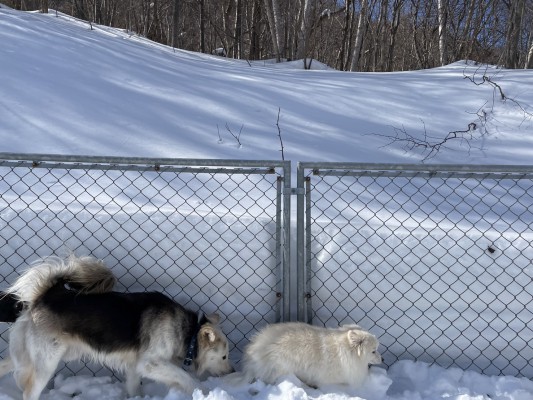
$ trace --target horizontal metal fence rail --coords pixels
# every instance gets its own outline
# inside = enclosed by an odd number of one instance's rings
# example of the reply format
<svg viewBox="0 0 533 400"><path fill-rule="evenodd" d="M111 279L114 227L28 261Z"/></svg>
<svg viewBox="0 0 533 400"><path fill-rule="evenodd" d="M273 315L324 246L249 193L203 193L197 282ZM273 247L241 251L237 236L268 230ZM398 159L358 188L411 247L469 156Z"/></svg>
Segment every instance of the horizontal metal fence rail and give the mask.
<svg viewBox="0 0 533 400"><path fill-rule="evenodd" d="M37 259L51 255L91 254L103 260L118 277L118 291L162 291L193 311L218 312L223 316L222 326L232 344L232 357L238 361L247 337L266 324L288 319L288 274L290 214L290 198L282 194L290 189L290 162L263 161L128 158L118 157L95 157L23 154L0 154L0 289L4 289L16 279L21 270ZM108 373L92 365L71 365L66 366L75 373L87 367L94 373ZM0 345L1 354L5 355L7 344L7 325L3 324Z"/></svg>
<svg viewBox="0 0 533 400"><path fill-rule="evenodd" d="M358 323L379 337L386 365L390 365L400 359L410 359L474 370L491 375L503 374L533 378L533 166L503 166L408 165L329 163L299 163L297 175L297 212L298 318L319 325L334 326L345 323Z"/></svg>

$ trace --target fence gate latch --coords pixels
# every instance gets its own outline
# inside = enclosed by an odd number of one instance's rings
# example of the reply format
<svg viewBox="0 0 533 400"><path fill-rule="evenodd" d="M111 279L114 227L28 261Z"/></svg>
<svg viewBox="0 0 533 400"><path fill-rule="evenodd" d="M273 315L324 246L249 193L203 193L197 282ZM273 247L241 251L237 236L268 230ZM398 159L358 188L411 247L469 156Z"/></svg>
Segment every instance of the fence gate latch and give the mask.
<svg viewBox="0 0 533 400"><path fill-rule="evenodd" d="M305 195L305 188L290 188L290 195Z"/></svg>

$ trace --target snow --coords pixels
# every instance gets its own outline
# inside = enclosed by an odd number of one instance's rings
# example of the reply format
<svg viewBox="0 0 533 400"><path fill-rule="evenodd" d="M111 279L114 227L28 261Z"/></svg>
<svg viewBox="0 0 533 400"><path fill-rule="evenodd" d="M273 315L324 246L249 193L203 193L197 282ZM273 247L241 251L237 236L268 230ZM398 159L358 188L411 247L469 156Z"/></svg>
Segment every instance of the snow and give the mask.
<svg viewBox="0 0 533 400"><path fill-rule="evenodd" d="M168 48L121 30L88 24L64 15L19 12L0 5L0 136L3 152L78 155L275 160L310 161L531 165L533 158L533 85L533 73L523 70L506 70L461 62L430 70L388 73L350 73L334 71L314 60L311 71L302 70L300 61L278 64L268 61L240 61ZM220 377L206 381L209 393L194 392L193 400L288 399L342 400L350 398L399 400L416 399L492 399L533 400L533 383L527 378L483 375L477 372L405 360L396 362L389 368L373 367L365 386L357 390L342 387L308 388L291 375L274 386L259 382L240 388L230 386ZM115 376L66 376L63 369L43 395L43 399L126 399L124 385ZM139 191L134 221L124 222L121 210L120 195L114 213L98 215L98 220L121 228L114 239L104 235L100 240L110 246L113 239L124 245L112 255L123 260L129 252L141 251L126 242L129 235L140 234L134 227L170 217L152 209ZM250 231L268 244L273 229L270 218L255 218L243 228L242 219L229 223L219 216L212 221L185 214L189 203L182 203L184 214L172 216L171 226L187 223L204 233L203 240L211 240L209 231L231 225L227 242ZM465 130L472 121L478 125L472 140L453 140L430 158L423 148L408 149L394 138L404 132L418 138L444 137L450 131ZM375 233L354 225L353 230L327 227L323 253L316 255L321 260L338 253L343 235L359 236L370 254L384 242ZM53 207L27 209L17 201L17 185L3 198L27 213L39 213L38 221L46 221L49 230L72 218L65 210L55 213ZM182 400L191 397L150 382L143 382L144 399ZM270 263L271 250L257 245L254 259L242 260L235 268L253 268ZM87 241L94 237L99 225L82 211L93 198L84 199L80 188L78 219L87 223ZM489 84L475 85L465 76L479 79L486 72L514 101L501 102ZM0 379L0 400L22 398L10 374ZM530 232L522 233L521 242L512 241L521 268L532 261L523 257L531 248ZM125 270L120 284L135 291L138 272ZM2 212L2 230L19 223L17 215ZM180 238L168 238L170 232L154 230L150 240L179 242ZM263 315L271 313L268 302L245 304ZM440 234L428 219L422 233L433 231L426 241L434 241ZM451 220L460 219L461 209L439 210ZM395 228L395 241L403 237L406 248L410 246L407 233ZM165 276L153 284L168 288L173 280ZM204 265L213 263L214 253L202 252ZM180 257L191 258L196 248L182 248ZM397 216L403 223L412 217L414 226L421 226L416 216ZM480 241L481 231L469 231L473 242ZM533 341L530 329L523 329L525 343ZM407 257L403 261L407 270L418 261ZM178 231L170 233L196 241L200 239ZM66 241L60 230L50 241ZM243 248L228 249L222 246L221 252L239 253ZM173 260L161 259L162 270L170 266ZM207 302L199 294L191 299L200 304ZM343 264L340 254L329 267ZM447 240L453 239L453 229L445 231ZM454 244L440 241L443 248L452 249ZM38 195L38 180L29 183ZM10 242L9 246L20 248L24 243ZM282 136L284 150L282 155L278 133ZM111 188L100 196L113 196ZM512 242L511 231L502 236ZM409 248L409 254L416 254L417 248ZM368 268L377 261L368 258ZM454 263L443 258L443 266ZM11 184L4 176L2 185ZM212 246L218 247L214 234Z"/></svg>

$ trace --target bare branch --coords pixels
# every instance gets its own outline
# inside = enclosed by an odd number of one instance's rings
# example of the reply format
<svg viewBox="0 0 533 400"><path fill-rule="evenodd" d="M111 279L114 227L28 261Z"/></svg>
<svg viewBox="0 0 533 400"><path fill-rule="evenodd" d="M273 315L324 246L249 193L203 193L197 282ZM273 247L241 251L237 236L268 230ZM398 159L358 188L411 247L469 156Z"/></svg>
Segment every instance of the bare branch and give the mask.
<svg viewBox="0 0 533 400"><path fill-rule="evenodd" d="M284 149L281 133L279 122L280 118L280 108L278 108L278 112L277 121L276 126L277 124L278 131L279 141L280 139L281 151L282 159L284 162Z"/></svg>
<svg viewBox="0 0 533 400"><path fill-rule="evenodd" d="M421 161L426 161L436 156L442 148L446 148L449 143L456 140L464 141L470 150L471 146L470 140L475 139L474 132L477 131L478 127L476 123L469 123L467 129L463 130L450 131L444 138L438 138L431 136L427 133L426 127L424 121L422 121L424 128L423 139L420 139L412 135L402 126L401 128L393 127L394 131L394 135L377 134L373 133L372 135L388 138L390 141L387 146L393 143L402 143L405 150L412 150L416 148L420 148L428 152Z"/></svg>
<svg viewBox="0 0 533 400"><path fill-rule="evenodd" d="M240 148L241 146L242 148L242 142L241 144L240 138L242 131L244 127L244 123L241 127L238 134L234 134L229 127L227 123L225 125L228 132L234 137L237 142Z"/></svg>
<svg viewBox="0 0 533 400"><path fill-rule="evenodd" d="M218 124L217 125L217 131L219 139L218 142L219 144L223 143L223 140L220 134L220 132Z"/></svg>
<svg viewBox="0 0 533 400"><path fill-rule="evenodd" d="M488 66L487 66L481 78L481 81L476 80L476 75L478 75L479 68L470 76L466 75L463 70L463 75L464 79L467 79L473 83L477 86L480 86L486 83L493 87L494 93L499 95L500 100L503 102L509 101L519 108L523 114L525 119L528 118L533 118L533 112L529 112L522 104L513 98L508 97L504 92L502 87L494 81L493 77L487 75ZM492 109L494 109L494 103Z"/></svg>

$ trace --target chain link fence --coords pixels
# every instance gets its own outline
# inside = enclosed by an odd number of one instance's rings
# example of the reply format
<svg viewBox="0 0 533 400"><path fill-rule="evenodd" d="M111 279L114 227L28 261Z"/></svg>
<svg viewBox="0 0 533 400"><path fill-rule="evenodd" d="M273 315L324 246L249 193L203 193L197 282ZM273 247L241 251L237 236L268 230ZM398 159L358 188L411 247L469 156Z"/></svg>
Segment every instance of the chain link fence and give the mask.
<svg viewBox="0 0 533 400"><path fill-rule="evenodd" d="M285 261L288 257L287 239L289 200L282 195L284 185L290 186L290 164L283 162L258 162L207 160L165 160L125 158L72 157L34 155L4 155L0 162L0 277L3 289L13 282L24 268L37 259L51 255L90 254L103 260L118 278L118 291L161 291L192 310L206 313L219 312L223 318L222 327L233 346L231 353L237 362L248 337L263 325L286 319ZM7 344L7 324L2 324L1 355L5 355ZM67 367L76 373L88 366L69 363ZM100 373L96 365L89 365L90 372Z"/></svg>
<svg viewBox="0 0 533 400"><path fill-rule="evenodd" d="M494 374L533 377L533 288L533 168L298 163L297 187L291 189L290 162L114 158L3 154L0 160L0 279L4 289L33 261L54 254L93 254L110 266L118 279L118 291L160 290L195 311L218 312L223 316L222 326L233 346L230 353L237 364L250 335L267 323L295 319L325 326L356 322L374 333L380 340L386 366L405 358ZM73 374L88 368L94 374L109 374L96 365L66 365ZM8 324L1 324L0 355L6 356ZM291 240L291 195L295 195L296 240ZM296 251L296 262L289 266L291 245Z"/></svg>
<svg viewBox="0 0 533 400"><path fill-rule="evenodd" d="M297 179L301 193L298 206L299 250L298 254L299 318L318 325L334 326L355 321L379 337L386 366L400 359L411 359L490 374L533 377L533 263L533 168L487 167L341 164L299 163Z"/></svg>

